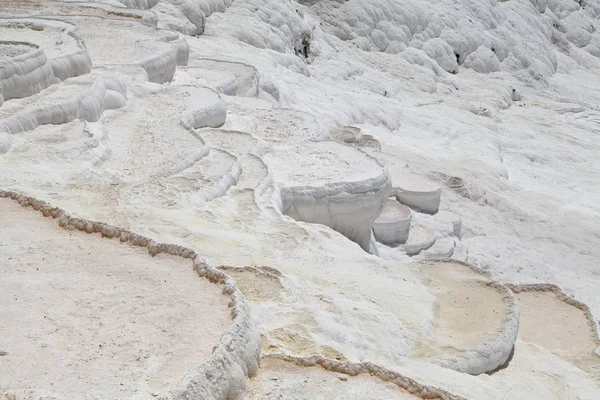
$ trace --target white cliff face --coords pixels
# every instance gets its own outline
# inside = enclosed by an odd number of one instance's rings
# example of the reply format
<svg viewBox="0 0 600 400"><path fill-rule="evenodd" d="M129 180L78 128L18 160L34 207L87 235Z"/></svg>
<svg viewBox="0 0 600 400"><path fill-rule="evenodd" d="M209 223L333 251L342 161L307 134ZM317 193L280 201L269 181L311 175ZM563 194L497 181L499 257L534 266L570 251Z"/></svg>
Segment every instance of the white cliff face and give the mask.
<svg viewBox="0 0 600 400"><path fill-rule="evenodd" d="M336 1L181 0L7 1L0 12L0 198L56 219L61 229L43 235L64 244L69 231L89 232L90 241L114 239L159 254L192 259L197 275L221 286L232 317L211 354L183 367L180 358L153 350L119 370L137 377L153 371L169 379L162 387L142 378L128 383L136 398L263 398L273 395L321 399L358 394L363 398L520 399L600 398L598 316L600 198L598 130L600 93L600 5L597 0L434 1L364 0ZM58 398L74 398L82 382L70 373L60 388L39 380L26 389L7 373L30 373L16 364L16 354L39 354L38 342L47 343L57 357L71 357L77 349L52 345L52 333L33 323L37 342L24 341L6 308L0 308L0 359L0 398L19 396L26 390ZM64 246L33 247L0 234L0 259L21 256L67 260L73 274L79 272ZM100 397L121 398L119 375L106 368ZM206 304L174 302L178 313L206 314ZM54 369L32 366L31 375L65 378L59 362ZM125 256L110 252L122 274L135 267ZM34 272L17 265L6 271L32 283ZM35 287L9 284L7 289L35 298ZM13 316L30 315L9 295ZM69 302L65 310L75 324L81 309ZM117 328L107 323L97 333L113 339ZM152 295L167 305L172 299L153 285ZM210 341L199 330L186 336L204 345ZM123 316L134 320L140 314L131 308ZM308 382L329 382L323 391ZM5 218L0 229L14 229ZM149 276L160 276L152 262ZM135 287L148 290L143 279ZM184 286L193 292L192 279Z"/></svg>

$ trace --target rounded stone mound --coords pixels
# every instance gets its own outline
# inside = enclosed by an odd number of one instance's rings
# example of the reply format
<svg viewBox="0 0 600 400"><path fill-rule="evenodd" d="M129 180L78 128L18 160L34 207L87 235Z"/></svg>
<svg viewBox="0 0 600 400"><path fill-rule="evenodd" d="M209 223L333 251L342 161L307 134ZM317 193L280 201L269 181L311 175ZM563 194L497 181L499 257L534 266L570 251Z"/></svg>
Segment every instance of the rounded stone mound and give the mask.
<svg viewBox="0 0 600 400"><path fill-rule="evenodd" d="M446 237L442 238L438 238L435 243L431 247L424 251L420 254L423 258L428 259L441 259L450 258L453 254L455 246L455 239L451 237Z"/></svg>
<svg viewBox="0 0 600 400"><path fill-rule="evenodd" d="M385 382L373 376L366 374L354 376L328 371L319 366L303 367L285 361L273 359L267 359L262 361L258 375L250 380L250 388L244 400L272 399L303 399L320 400L343 399L351 398L369 400L389 399L394 400L416 400L422 398L411 394L390 382Z"/></svg>
<svg viewBox="0 0 600 400"><path fill-rule="evenodd" d="M433 246L436 240L436 236L435 231L427 227L420 225L414 225L410 228L409 235L404 246L405 251L407 255L411 256L419 254L423 250L425 250Z"/></svg>
<svg viewBox="0 0 600 400"><path fill-rule="evenodd" d="M441 185L426 178L401 170L391 171L391 176L393 187L393 193L400 202L410 207L426 213L432 214L436 213L439 209L441 197Z"/></svg>
<svg viewBox="0 0 600 400"><path fill-rule="evenodd" d="M519 310L514 296L508 288L493 281L473 267L456 261L431 261L417 264L423 277L423 283L429 287L436 298L434 313L434 322L428 332L422 332L417 339L413 348L412 357L436 363L448 368L471 374L478 374L491 371L504 364L510 355L516 339L519 325Z"/></svg>
<svg viewBox="0 0 600 400"><path fill-rule="evenodd" d="M385 168L375 159L355 148L331 141L308 142L296 147L291 147L265 155L264 161L273 172L275 182L280 186L281 212L299 221L322 224L333 228L361 246L366 251L370 250L372 224L379 215L388 196L390 186L389 177Z"/></svg>
<svg viewBox="0 0 600 400"><path fill-rule="evenodd" d="M0 364L0 398L131 398L148 399L167 394L191 370L210 358L222 335L233 323L228 305L230 297L223 294L223 287L198 276L190 259L161 254L151 258L147 249L75 230L70 231L59 227L56 222L9 199L0 199L0 247L2 255L0 289L0 338L0 351L3 355Z"/></svg>
<svg viewBox="0 0 600 400"><path fill-rule="evenodd" d="M399 203L396 199L392 198L393 199L388 199L381 214L374 223L373 226L374 235L379 242L386 244L402 244L406 242L409 236L411 220L411 210L406 206Z"/></svg>

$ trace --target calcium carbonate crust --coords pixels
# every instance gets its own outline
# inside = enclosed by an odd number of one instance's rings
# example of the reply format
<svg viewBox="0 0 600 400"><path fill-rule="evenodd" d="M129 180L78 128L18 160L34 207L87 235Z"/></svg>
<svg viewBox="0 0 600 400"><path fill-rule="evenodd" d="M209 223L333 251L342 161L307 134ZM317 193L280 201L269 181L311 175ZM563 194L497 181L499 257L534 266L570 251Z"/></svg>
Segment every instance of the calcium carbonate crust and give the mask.
<svg viewBox="0 0 600 400"><path fill-rule="evenodd" d="M182 126L186 129L200 141L201 145L200 149L191 157L177 164L166 172L163 176L169 176L184 170L207 155L212 151L220 151L235 160L230 168L223 175L219 180L208 187L203 189L197 193L202 202L208 202L216 198L224 196L229 188L237 184L243 171L240 159L235 155L228 151L222 149L218 150L211 150L197 129L206 128L218 128L224 124L227 116L227 105L218 92L210 88L203 87L201 88L211 92L216 97L216 101L201 107L195 107L185 112L182 116L180 121Z"/></svg>
<svg viewBox="0 0 600 400"><path fill-rule="evenodd" d="M22 55L0 62L0 105L5 101L10 99L30 96L61 80L89 73L92 67L92 63L83 40L76 33L76 26L67 22L49 19L13 18L8 19L0 18L0 28L16 26L42 31L46 28L55 29L60 29L62 33L62 40L74 42L73 50L65 54L49 59L42 48L32 43L22 43L30 46L33 50ZM10 44L16 42L0 41L0 44Z"/></svg>
<svg viewBox="0 0 600 400"><path fill-rule="evenodd" d="M466 400L465 398L435 387L422 384L414 380L399 373L369 362L342 362L325 358L319 355L314 355L306 357L300 357L279 353L274 353L262 357L265 359L274 359L286 361L302 367L313 367L318 365L326 370L346 374L352 376L356 376L360 374L369 374L380 379L385 382L391 382L409 393L424 399L453 400Z"/></svg>
<svg viewBox="0 0 600 400"><path fill-rule="evenodd" d="M436 214L439 209L441 198L441 186L421 191L417 190L412 190L400 187L395 184L392 191L392 195L396 197L399 202L408 206L416 209L425 213Z"/></svg>
<svg viewBox="0 0 600 400"><path fill-rule="evenodd" d="M246 389L247 378L255 375L259 368L260 350L260 336L251 316L250 309L241 291L237 288L233 279L223 272L210 266L193 250L178 245L158 243L151 239L114 226L71 216L61 209L50 205L43 201L11 191L0 190L0 197L12 199L25 207L30 207L47 217L55 219L62 228L72 230L76 229L90 234L100 233L103 238L117 239L135 246L145 247L152 256L163 253L194 260L194 268L200 276L208 279L213 283L223 285L223 293L231 297L230 305L233 322L221 337L210 358L190 371L167 395L159 397L161 400L190 399L190 398L223 400L240 398Z"/></svg>
<svg viewBox="0 0 600 400"><path fill-rule="evenodd" d="M461 372L476 375L492 371L505 364L513 350L514 344L517 338L519 326L519 309L517 301L513 293L508 286L495 281L489 281L487 286L499 292L502 296L504 314L502 317L501 327L488 342L481 346L453 356L432 361L441 366ZM449 262L465 266L483 277L491 279L491 274L484 270L473 265L455 260ZM435 261L422 261L419 263L425 266L429 264L435 263Z"/></svg>
<svg viewBox="0 0 600 400"><path fill-rule="evenodd" d="M225 123L227 116L227 103L222 98L219 92L207 87L198 87L211 92L216 97L216 101L204 106L197 106L185 112L181 118L181 124L193 134L198 137L198 135L194 130L207 127L214 128L220 127Z"/></svg>
<svg viewBox="0 0 600 400"><path fill-rule="evenodd" d="M118 109L126 104L126 85L124 79L117 73L108 73L98 77L90 87L75 97L59 103L51 104L20 112L0 121L0 154L4 153L9 150L11 140L10 135L30 131L41 125L66 123L78 119L93 122L99 120L104 111L108 109Z"/></svg>
<svg viewBox="0 0 600 400"><path fill-rule="evenodd" d="M373 225L373 232L378 241L390 245L395 245L405 243L409 236L412 217L409 207L396 203L393 208L406 210L405 215L385 216L386 209L385 207L382 213ZM386 206L387 208L389 205L389 199Z"/></svg>
<svg viewBox="0 0 600 400"><path fill-rule="evenodd" d="M4 61L0 62L0 105L5 101L14 98L31 96L43 90L59 80L54 76L51 65L42 49L38 46L32 43L8 41L0 41L0 45L5 46L28 46L32 50Z"/></svg>
<svg viewBox="0 0 600 400"><path fill-rule="evenodd" d="M180 38L178 34L167 34L158 40L169 45L160 47L161 51L148 58L144 59L136 64L142 67L147 73L150 82L159 83L164 83L171 82L175 74L176 69L178 65L187 65L189 57L189 45L184 38ZM141 53L146 50L154 52L157 48L155 41L138 42Z"/></svg>
<svg viewBox="0 0 600 400"><path fill-rule="evenodd" d="M187 65L189 57L189 45L186 39L177 32L172 32L154 28L162 34L156 38L137 42L136 49L135 61L125 65L134 65L142 67L147 73L150 82L159 83L171 82L174 76L177 66L182 66ZM80 15L86 18L119 21L119 18L109 18L92 15ZM91 71L91 60L88 69L76 75L66 76L63 80L69 77L83 74ZM146 23L141 20L136 20L137 23L155 27L155 23ZM51 20L54 22L60 22L66 24L75 25L69 22L61 20ZM85 50L85 44L82 39L75 36L82 46ZM77 17L77 14L63 16L62 18ZM45 16L43 21L50 21ZM74 35L70 30L69 34ZM87 49L85 53L87 56Z"/></svg>
<svg viewBox="0 0 600 400"><path fill-rule="evenodd" d="M124 7L114 6L109 4L93 2L89 2L82 6L81 3L65 3L61 5L55 4L54 6L62 7L58 10L64 11L64 16L98 16L94 14L100 10L105 11L107 19L114 19L127 18L134 19L140 23L156 27L158 24L158 17L155 13L144 8L134 7L130 7L126 10ZM56 16L56 13L51 14Z"/></svg>
<svg viewBox="0 0 600 400"><path fill-rule="evenodd" d="M236 79L237 86L235 92L235 96L246 97L258 97L260 86L260 76L258 70L252 65L237 61L232 61L220 59L208 58L199 58L194 60L192 67L204 68L214 70L228 71L231 65L236 66L237 69L244 69L243 73L235 71L232 72Z"/></svg>
<svg viewBox="0 0 600 400"><path fill-rule="evenodd" d="M206 20L207 17L216 12L224 12L231 4L233 0L164 0L160 1L152 0L121 0L126 6L134 8L152 8L154 12L159 15L159 24L166 28L175 30L188 35L200 35L204 33Z"/></svg>
<svg viewBox="0 0 600 400"><path fill-rule="evenodd" d="M221 134L226 136L230 134L245 136L255 141L252 147L244 154L240 154L236 155L228 152L240 159L247 157L251 158L261 165L266 172L265 176L261 179L255 187L253 187L255 203L260 207L262 205L268 205L262 198L266 191L273 183L273 175L267 164L263 161L262 156L269 151L266 144L263 140L255 138L253 135L247 132L221 129L216 130L208 128L194 130L194 133L199 140L206 145L206 141L202 135L212 131L213 132L218 132ZM221 150L225 150L217 146ZM243 167L241 171L243 174Z"/></svg>
<svg viewBox="0 0 600 400"><path fill-rule="evenodd" d="M371 243L371 233L373 224L381 212L390 192L391 184L389 173L385 165L377 159L361 151L365 156L374 160L380 168L380 172L377 176L360 181L350 182L334 182L317 187L309 186L297 186L283 187L279 186L278 190L279 196L278 207L282 213L300 221L323 224L339 232L369 252Z"/></svg>
<svg viewBox="0 0 600 400"><path fill-rule="evenodd" d="M313 0L302 0L321 20L325 28L340 39L351 42L362 50L395 54L417 63L426 58L431 58L444 70L450 73L459 73L459 65L481 73L492 73L498 71L511 72L522 69L529 69L539 76L547 77L556 73L558 63L555 51L556 47L568 53L570 46L584 49L596 57L600 56L600 44L593 34L595 30L594 23L600 13L600 7L595 2L533 0L521 2L499 1L482 2L460 1L449 3L437 2L433 4L410 0L399 2L392 0L356 0L349 2ZM522 37L530 37L536 39L523 41Z"/></svg>

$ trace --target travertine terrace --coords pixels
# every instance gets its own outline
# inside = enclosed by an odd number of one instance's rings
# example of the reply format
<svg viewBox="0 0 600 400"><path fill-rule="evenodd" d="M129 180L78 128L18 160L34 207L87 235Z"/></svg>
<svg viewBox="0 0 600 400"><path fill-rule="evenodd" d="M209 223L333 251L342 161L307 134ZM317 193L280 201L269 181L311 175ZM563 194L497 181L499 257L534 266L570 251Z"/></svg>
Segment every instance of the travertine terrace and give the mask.
<svg viewBox="0 0 600 400"><path fill-rule="evenodd" d="M600 396L599 288L600 186L597 179L600 88L600 4L598 0L512 1L313 0L0 0L0 400L67 399L388 399L597 400Z"/></svg>
<svg viewBox="0 0 600 400"><path fill-rule="evenodd" d="M0 368L0 386L8 388L7 396L32 397L47 394L63 398L89 396L133 398L138 392L145 397L158 393L165 394L191 369L209 358L221 335L232 323L227 304L231 299L223 291L223 287L197 275L191 259L167 255L151 257L145 249L76 230L64 229L38 212L21 207L17 202L2 198L1 205L3 248L14 255L3 261L1 296L4 317L13 321L14 325L1 324L2 347L9 349Z"/></svg>

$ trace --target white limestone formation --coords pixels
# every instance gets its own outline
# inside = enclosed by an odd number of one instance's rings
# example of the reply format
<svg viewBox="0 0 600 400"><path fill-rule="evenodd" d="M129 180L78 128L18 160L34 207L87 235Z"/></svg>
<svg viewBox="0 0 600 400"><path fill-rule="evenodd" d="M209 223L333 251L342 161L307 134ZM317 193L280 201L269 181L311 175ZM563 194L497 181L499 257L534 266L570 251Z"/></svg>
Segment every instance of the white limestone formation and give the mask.
<svg viewBox="0 0 600 400"><path fill-rule="evenodd" d="M468 249L459 239L455 238L454 239L454 248L451 257L454 260L467 263L468 261Z"/></svg>
<svg viewBox="0 0 600 400"><path fill-rule="evenodd" d="M409 208L401 204L396 199L388 199L385 204L383 210L380 215L375 221L373 225L373 232L378 241L385 244L392 245L404 244L409 237L409 233L411 224L411 212Z"/></svg>
<svg viewBox="0 0 600 400"><path fill-rule="evenodd" d="M0 235L0 260L8 267L0 296L19 291L0 306L0 338L0 368L0 398L65 398L260 399L270 396L324 398L332 397L523 400L542 398L598 399L598 280L594 272L600 256L592 239L599 236L596 123L598 119L600 48L597 1L514 0L509 2L360 0L343 2L316 0L54 0L0 0L0 194L57 219L62 228L47 235L24 227L30 217L5 206L0 230L29 235L16 243L12 234ZM62 259L67 283L91 265L99 283L113 279L100 272L112 266L129 286L127 293L79 304L59 322L70 332L98 322L85 310L122 297L128 302L109 307L120 310L142 300L129 294L144 292L156 297L181 289L169 313L173 317L207 309L188 300L195 295L213 299L212 284L195 294L193 278L172 282L172 270L156 275L166 257L191 261L199 275L221 286L230 311L229 325L204 333L190 346L183 328L163 343L173 350L173 360L144 356L161 350L153 347L120 370L155 376L110 384L104 378L123 354L135 348L135 340L109 358L104 356L119 339L165 337L158 318L147 321L146 337L116 328L99 347L74 340L67 345L102 355L107 367L90 371L83 356L74 363L53 362L48 376L38 377L14 361L45 360L65 350L49 331L37 331L55 320L22 320L68 304L70 289L24 310L21 294L53 281L22 259L31 260L41 253L45 266ZM152 317L162 308L141 304L135 313L95 313L105 326L93 330L99 336L114 318L129 315ZM150 285L126 273L147 264L143 273L163 277ZM202 315L164 328L195 326ZM81 239L88 245L73 248L67 258L61 250ZM85 248L109 249L110 259ZM97 385L83 389L78 374ZM132 247L151 253L126 256ZM55 245L40 246L41 239L58 240Z"/></svg>
<svg viewBox="0 0 600 400"><path fill-rule="evenodd" d="M257 97L259 93L260 83L260 76L257 70L254 66L245 63L206 58L195 58L190 66L202 70L206 73L213 73L220 72L234 77L235 81L235 91L226 94L232 94L244 97Z"/></svg>
<svg viewBox="0 0 600 400"><path fill-rule="evenodd" d="M189 47L185 38L176 33L158 29L150 25L145 25L135 21L124 19L107 19L99 17L72 15L68 19L79 26L79 30L85 39L89 54L96 67L103 66L107 67L116 65L139 66L146 71L151 82L162 83L172 81L177 65L185 65L188 59ZM114 46L113 37L120 37L119 46Z"/></svg>
<svg viewBox="0 0 600 400"><path fill-rule="evenodd" d="M160 0L119 0L117 1L121 3L125 6L129 8L150 9L156 5Z"/></svg>
<svg viewBox="0 0 600 400"><path fill-rule="evenodd" d="M414 214L413 221L432 230L435 234L436 238L456 238L460 240L462 233L462 221L459 215L449 210L440 210L439 212L433 215L415 212Z"/></svg>
<svg viewBox="0 0 600 400"><path fill-rule="evenodd" d="M13 98L30 96L44 89L57 81L52 71L52 67L42 49L35 44L23 42L18 42L2 41L0 44L2 51L0 83L0 105L6 100Z"/></svg>
<svg viewBox="0 0 600 400"><path fill-rule="evenodd" d="M125 105L126 99L126 90L125 83L122 77L114 73L107 73L97 77L90 87L82 92L74 94L70 91L59 91L57 96L53 93L47 96L40 95L32 105L3 119L0 119L0 138L5 137L4 145L0 143L0 153L8 151L10 144L10 135L30 131L41 125L50 124L61 124L78 119L92 122L97 121L105 110L119 108ZM74 85L73 89L78 91L79 87Z"/></svg>
<svg viewBox="0 0 600 400"><path fill-rule="evenodd" d="M208 87L222 94L235 96L237 92L237 82L234 75L232 73L216 71L209 69L190 67L183 67L178 69L173 81L174 84L192 85Z"/></svg>
<svg viewBox="0 0 600 400"><path fill-rule="evenodd" d="M422 225L412 224L410 228L409 235L403 247L407 255L412 256L419 254L423 250L425 250L433 246L436 241L436 235L435 231L429 228Z"/></svg>
<svg viewBox="0 0 600 400"><path fill-rule="evenodd" d="M55 20L19 18L0 19L0 45L3 53L8 55L17 44L22 50L12 56L3 55L0 59L0 106L5 100L30 96L61 80L87 73L91 71L91 61L84 43L77 33L74 25ZM55 45L52 36L60 36Z"/></svg>
<svg viewBox="0 0 600 400"><path fill-rule="evenodd" d="M390 184L387 169L376 160L366 154L335 142L309 142L294 148L280 150L265 156L265 163L274 171L274 179L279 187L280 205L282 213L300 221L323 224L332 228L358 244L366 251L369 251L372 225L381 212L389 194Z"/></svg>
<svg viewBox="0 0 600 400"><path fill-rule="evenodd" d="M206 21L206 18L213 13L225 11L231 4L233 0L162 0L149 7L152 7L152 11L159 15L159 26L170 29L175 30L188 35L200 35L204 33ZM144 2L146 0L135 0ZM156 0L149 0L154 3Z"/></svg>
<svg viewBox="0 0 600 400"><path fill-rule="evenodd" d="M441 185L426 178L400 169L391 171L392 182L393 186L392 195L396 196L399 202L424 213L435 214L439 209L441 197Z"/></svg>
<svg viewBox="0 0 600 400"><path fill-rule="evenodd" d="M444 259L451 258L453 255L456 243L454 238L450 237L446 237L442 238L438 238L432 246L425 250L419 255L425 259Z"/></svg>
<svg viewBox="0 0 600 400"><path fill-rule="evenodd" d="M461 217L457 214L451 211L447 210L440 210L433 218L436 222L438 221L441 223L449 222L452 226L452 235L459 239L461 238L462 232L462 224Z"/></svg>

